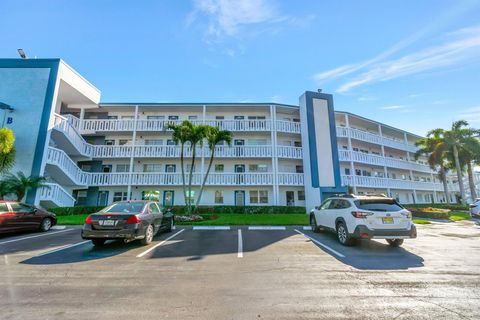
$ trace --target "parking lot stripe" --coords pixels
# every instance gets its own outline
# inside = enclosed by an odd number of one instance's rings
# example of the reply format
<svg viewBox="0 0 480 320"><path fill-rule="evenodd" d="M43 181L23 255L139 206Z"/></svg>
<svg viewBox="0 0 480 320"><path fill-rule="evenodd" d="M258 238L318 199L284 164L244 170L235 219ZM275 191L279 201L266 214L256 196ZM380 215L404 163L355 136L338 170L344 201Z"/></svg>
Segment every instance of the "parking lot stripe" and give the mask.
<svg viewBox="0 0 480 320"><path fill-rule="evenodd" d="M162 241L145 251L141 253L136 256L138 258L142 257L156 248L160 246L169 240L173 238L184 231L185 231L185 229L181 229L181 230L174 234Z"/></svg>
<svg viewBox="0 0 480 320"><path fill-rule="evenodd" d="M35 258L43 256L57 252L74 247L85 244L89 242L90 242L90 240L86 240L81 242L68 245L60 247L60 248L49 251L39 254L33 257Z"/></svg>
<svg viewBox="0 0 480 320"><path fill-rule="evenodd" d="M307 231L312 230L312 227L310 226L303 226L303 230Z"/></svg>
<svg viewBox="0 0 480 320"><path fill-rule="evenodd" d="M242 233L241 229L238 229L238 252L237 257L239 258L243 258L243 244Z"/></svg>
<svg viewBox="0 0 480 320"><path fill-rule="evenodd" d="M296 229L294 229L297 233L301 234L309 239L320 246L338 256L342 258L345 258L345 255L333 249L317 240Z"/></svg>
<svg viewBox="0 0 480 320"><path fill-rule="evenodd" d="M284 226L250 226L249 225L248 230L286 230L286 227Z"/></svg>
<svg viewBox="0 0 480 320"><path fill-rule="evenodd" d="M191 229L196 230L230 230L230 226L195 226Z"/></svg>
<svg viewBox="0 0 480 320"><path fill-rule="evenodd" d="M64 232L66 232L74 230L75 229L66 229L66 230L51 232L44 233L42 234L36 235L20 238L18 238L1 242L0 241L0 245L3 244L19 241L24 240L40 237L45 236L52 235Z"/></svg>

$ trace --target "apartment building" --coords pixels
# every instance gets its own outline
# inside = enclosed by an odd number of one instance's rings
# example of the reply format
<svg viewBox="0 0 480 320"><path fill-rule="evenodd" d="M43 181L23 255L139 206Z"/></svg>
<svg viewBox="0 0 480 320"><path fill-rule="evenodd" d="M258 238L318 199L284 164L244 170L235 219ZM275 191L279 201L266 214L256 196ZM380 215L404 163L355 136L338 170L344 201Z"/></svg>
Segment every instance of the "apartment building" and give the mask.
<svg viewBox="0 0 480 320"><path fill-rule="evenodd" d="M443 185L423 159L414 160L415 142L419 136L349 113L334 110L332 95L308 91L301 95L298 105L265 103L100 103L100 91L60 59L0 59L0 96L0 101L11 106L14 110L3 115L9 119L5 124L15 132L18 157L15 170L20 170L28 174L46 176L49 182L48 187L28 192L27 201L45 206L105 205L115 201L131 199L156 199L166 206L180 205L185 202L181 186L180 151L166 125L184 120L217 126L233 133L233 146L217 145L215 161L202 200L203 205L288 205L303 206L310 209L332 194L346 191L349 186L357 193L386 193L405 203L422 203L455 201L458 193L458 185L453 177L449 177L449 192L445 195ZM197 192L206 168L210 152L207 147L199 147L196 151L198 158L194 168L193 183ZM190 170L191 149L187 151L186 171Z"/></svg>

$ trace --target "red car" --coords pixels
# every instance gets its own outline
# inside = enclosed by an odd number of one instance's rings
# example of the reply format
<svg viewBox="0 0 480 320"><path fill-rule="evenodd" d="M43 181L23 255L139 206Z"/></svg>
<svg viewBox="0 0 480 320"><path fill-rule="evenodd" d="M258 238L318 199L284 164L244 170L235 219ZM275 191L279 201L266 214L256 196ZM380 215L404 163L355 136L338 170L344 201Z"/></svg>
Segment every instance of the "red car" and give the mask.
<svg viewBox="0 0 480 320"><path fill-rule="evenodd" d="M0 201L0 233L5 233L21 231L32 231L37 230L45 232L57 223L57 219L55 214L49 212L31 205L29 205L17 202L7 201Z"/></svg>

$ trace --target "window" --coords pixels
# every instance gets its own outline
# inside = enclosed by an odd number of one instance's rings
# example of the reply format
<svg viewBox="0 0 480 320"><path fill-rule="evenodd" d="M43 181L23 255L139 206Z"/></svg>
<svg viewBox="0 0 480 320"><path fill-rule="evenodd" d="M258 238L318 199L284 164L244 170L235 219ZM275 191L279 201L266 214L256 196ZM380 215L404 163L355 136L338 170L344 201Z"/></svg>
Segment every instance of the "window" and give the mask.
<svg viewBox="0 0 480 320"><path fill-rule="evenodd" d="M216 191L215 192L215 203L218 204L222 204L224 203L224 199L223 192L222 190L218 190Z"/></svg>
<svg viewBox="0 0 480 320"><path fill-rule="evenodd" d="M267 145L267 140L265 139L249 139L248 141L248 145L262 146Z"/></svg>
<svg viewBox="0 0 480 320"><path fill-rule="evenodd" d="M189 115L188 118L188 120L197 120L198 118L198 116L194 115Z"/></svg>
<svg viewBox="0 0 480 320"><path fill-rule="evenodd" d="M130 120L134 119L134 116L129 116L131 115L127 116L121 116L121 119L125 119L128 120L126 119Z"/></svg>
<svg viewBox="0 0 480 320"><path fill-rule="evenodd" d="M185 171L188 172L190 172L192 166L190 165L192 164L187 164L186 167ZM194 169L196 169L194 165L192 173L193 172L197 171Z"/></svg>
<svg viewBox="0 0 480 320"><path fill-rule="evenodd" d="M28 212L32 211L32 207L23 204L17 203L10 203L11 207L14 212Z"/></svg>
<svg viewBox="0 0 480 320"><path fill-rule="evenodd" d="M145 141L145 145L163 145L163 140L161 139L146 139Z"/></svg>
<svg viewBox="0 0 480 320"><path fill-rule="evenodd" d="M151 115L146 117L148 118L146 119L151 120L164 120L165 118L165 116L153 116Z"/></svg>
<svg viewBox="0 0 480 320"><path fill-rule="evenodd" d="M318 209L320 210L324 210L329 208L330 206L330 204L332 200L328 199L324 201Z"/></svg>
<svg viewBox="0 0 480 320"><path fill-rule="evenodd" d="M142 200L146 200L159 201L160 199L160 191L158 190L147 190L142 192Z"/></svg>
<svg viewBox="0 0 480 320"><path fill-rule="evenodd" d="M195 191L194 190L190 191L190 195L188 191L187 190L185 202L188 203L192 204L194 203L195 195Z"/></svg>
<svg viewBox="0 0 480 320"><path fill-rule="evenodd" d="M161 165L159 164L144 164L143 167L143 172L161 172Z"/></svg>
<svg viewBox="0 0 480 320"><path fill-rule="evenodd" d="M215 119L218 120L224 120L225 117L223 116L216 116Z"/></svg>
<svg viewBox="0 0 480 320"><path fill-rule="evenodd" d="M168 120L178 120L179 118L179 116L175 115L170 115L169 117L168 115Z"/></svg>
<svg viewBox="0 0 480 320"><path fill-rule="evenodd" d="M251 204L268 203L268 191L264 190L253 190L249 192L250 200L250 202Z"/></svg>
<svg viewBox="0 0 480 320"><path fill-rule="evenodd" d="M224 172L224 164L216 164L214 169L216 173L217 172Z"/></svg>
<svg viewBox="0 0 480 320"><path fill-rule="evenodd" d="M399 211L403 209L404 208L395 201L396 200L390 199L369 199L367 200L355 200L354 202L357 207L358 208L362 210L379 211L383 212L390 211Z"/></svg>
<svg viewBox="0 0 480 320"><path fill-rule="evenodd" d="M299 123L300 121L301 120L297 118L293 118L293 122L295 122Z"/></svg>
<svg viewBox="0 0 480 320"><path fill-rule="evenodd" d="M355 169L355 173L357 176L361 176L361 170L359 169Z"/></svg>
<svg viewBox="0 0 480 320"><path fill-rule="evenodd" d="M173 173L176 172L176 165L174 164L166 164L165 167L165 172L169 173Z"/></svg>
<svg viewBox="0 0 480 320"><path fill-rule="evenodd" d="M142 211L144 207L144 203L142 202L128 202L124 203L116 203L102 210L102 212L109 213L138 213Z"/></svg>
<svg viewBox="0 0 480 320"><path fill-rule="evenodd" d="M166 144L169 146L175 146L176 144L176 142L174 140L170 139L168 139Z"/></svg>
<svg viewBox="0 0 480 320"><path fill-rule="evenodd" d="M115 145L115 140L105 140L105 145Z"/></svg>
<svg viewBox="0 0 480 320"><path fill-rule="evenodd" d="M249 167L249 172L267 172L268 168L269 167L265 164L250 164Z"/></svg>
<svg viewBox="0 0 480 320"><path fill-rule="evenodd" d="M108 173L112 172L112 165L102 165L102 172L104 173Z"/></svg>
<svg viewBox="0 0 480 320"><path fill-rule="evenodd" d="M131 142L133 142L129 139L120 139L119 141L119 145L131 145Z"/></svg>
<svg viewBox="0 0 480 320"><path fill-rule="evenodd" d="M368 170L363 170L362 173L363 176L371 176L371 172L367 171Z"/></svg>
<svg viewBox="0 0 480 320"><path fill-rule="evenodd" d="M305 200L305 191L301 190L299 191L298 192L298 200L301 201Z"/></svg>
<svg viewBox="0 0 480 320"><path fill-rule="evenodd" d="M89 172L91 172L92 167L90 166L92 165L87 164L83 164L79 167L84 171Z"/></svg>
<svg viewBox="0 0 480 320"><path fill-rule="evenodd" d="M350 173L350 168L346 168L344 169L345 175L350 175L351 171Z"/></svg>
<svg viewBox="0 0 480 320"><path fill-rule="evenodd" d="M113 201L114 202L122 201L126 201L127 199L127 192L114 192ZM85 193L86 195L86 190Z"/></svg>
<svg viewBox="0 0 480 320"><path fill-rule="evenodd" d="M116 167L116 172L129 172L129 165L127 164L117 164Z"/></svg>
<svg viewBox="0 0 480 320"><path fill-rule="evenodd" d="M348 150L348 146L342 145L342 149L347 150Z"/></svg>
<svg viewBox="0 0 480 320"><path fill-rule="evenodd" d="M251 120L264 120L267 118L264 116L248 116L248 119Z"/></svg>
<svg viewBox="0 0 480 320"><path fill-rule="evenodd" d="M108 118L107 119L113 120L118 119L118 116L114 115L110 115L106 117Z"/></svg>
<svg viewBox="0 0 480 320"><path fill-rule="evenodd" d="M380 155L380 152L374 151L372 151L372 154L376 155Z"/></svg>
<svg viewBox="0 0 480 320"><path fill-rule="evenodd" d="M365 149L360 149L360 152L367 154L369 153L369 151Z"/></svg>
<svg viewBox="0 0 480 320"><path fill-rule="evenodd" d="M303 165L296 165L296 173L304 173L304 170Z"/></svg>
<svg viewBox="0 0 480 320"><path fill-rule="evenodd" d="M360 150L358 148L354 147L353 146L353 151L357 152Z"/></svg>
<svg viewBox="0 0 480 320"><path fill-rule="evenodd" d="M297 147L302 147L302 142L300 141L294 141L294 146Z"/></svg>
<svg viewBox="0 0 480 320"><path fill-rule="evenodd" d="M0 203L0 212L8 212L9 210L6 204L4 203Z"/></svg>

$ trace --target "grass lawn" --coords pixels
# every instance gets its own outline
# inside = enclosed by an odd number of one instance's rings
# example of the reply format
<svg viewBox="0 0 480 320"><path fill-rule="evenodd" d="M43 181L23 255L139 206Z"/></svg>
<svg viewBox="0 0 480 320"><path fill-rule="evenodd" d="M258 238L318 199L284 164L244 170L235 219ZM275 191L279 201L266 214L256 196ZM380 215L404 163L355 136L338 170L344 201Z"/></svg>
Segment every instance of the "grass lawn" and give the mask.
<svg viewBox="0 0 480 320"><path fill-rule="evenodd" d="M88 215L89 214L80 214L78 215L58 216L57 217L57 224L60 225L83 225L84 222Z"/></svg>
<svg viewBox="0 0 480 320"><path fill-rule="evenodd" d="M413 223L416 224L431 224L431 222L427 220L419 219L413 219Z"/></svg>
<svg viewBox="0 0 480 320"><path fill-rule="evenodd" d="M469 219L471 218L470 213L466 212L452 211L449 214L449 219L453 221L460 221L464 220Z"/></svg>
<svg viewBox="0 0 480 320"><path fill-rule="evenodd" d="M202 215L205 220L200 222L178 222L179 225L308 225L309 223L308 215L304 214L220 214L216 215ZM82 225L89 214L81 214L79 215L59 216L57 217L59 225Z"/></svg>
<svg viewBox="0 0 480 320"><path fill-rule="evenodd" d="M202 215L205 220L198 222L186 222L178 223L176 224L189 225L259 225L309 225L309 216L306 214L217 214L215 215Z"/></svg>

